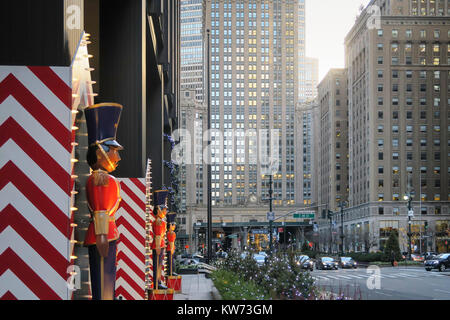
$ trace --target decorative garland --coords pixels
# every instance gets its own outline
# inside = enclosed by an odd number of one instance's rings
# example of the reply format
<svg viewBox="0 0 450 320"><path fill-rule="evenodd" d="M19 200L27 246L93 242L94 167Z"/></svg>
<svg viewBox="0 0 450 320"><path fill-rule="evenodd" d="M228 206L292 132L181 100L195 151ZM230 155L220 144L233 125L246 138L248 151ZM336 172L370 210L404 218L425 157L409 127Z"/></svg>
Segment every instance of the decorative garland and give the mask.
<svg viewBox="0 0 450 320"><path fill-rule="evenodd" d="M178 180L179 173L179 165L172 161L173 160L169 161L163 160L164 166L168 168L170 173L170 187L166 187L169 192L169 202L171 206L171 211L178 213L179 209L179 196L178 198L179 190L179 178ZM173 150L175 146L175 141L170 135L164 134L164 138L165 138L170 142L171 146L171 150Z"/></svg>

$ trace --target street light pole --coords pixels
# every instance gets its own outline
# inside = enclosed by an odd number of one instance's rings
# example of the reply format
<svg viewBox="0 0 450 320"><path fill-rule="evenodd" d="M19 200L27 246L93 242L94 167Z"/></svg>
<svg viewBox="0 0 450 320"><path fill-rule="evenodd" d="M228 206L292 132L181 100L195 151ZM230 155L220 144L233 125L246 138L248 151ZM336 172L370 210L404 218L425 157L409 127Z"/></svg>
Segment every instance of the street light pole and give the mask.
<svg viewBox="0 0 450 320"><path fill-rule="evenodd" d="M211 100L210 85L211 87L210 78L210 31L208 28L207 31L207 79L208 93L207 100L208 98L207 107L207 116L208 120L207 124L208 132L208 152L207 175L207 236L207 245L208 249L207 253L207 260L210 264L212 260L212 201L211 178L211 116Z"/></svg>
<svg viewBox="0 0 450 320"><path fill-rule="evenodd" d="M272 193L273 195L272 182L272 174L270 174L269 179L269 210L272 214L273 210L272 201L273 200ZM271 219L269 219L269 251L270 255L272 254L272 250L273 234L273 225L272 227L273 220Z"/></svg>
<svg viewBox="0 0 450 320"><path fill-rule="evenodd" d="M412 207L411 206L412 198L410 195L408 199L408 251L409 255L408 259L411 260L412 251L411 244L411 239L412 235L411 230L411 216L409 213L411 211Z"/></svg>
<svg viewBox="0 0 450 320"><path fill-rule="evenodd" d="M344 203L346 202L341 201L340 205L341 213L341 247L341 253L343 256L344 252L344 218Z"/></svg>

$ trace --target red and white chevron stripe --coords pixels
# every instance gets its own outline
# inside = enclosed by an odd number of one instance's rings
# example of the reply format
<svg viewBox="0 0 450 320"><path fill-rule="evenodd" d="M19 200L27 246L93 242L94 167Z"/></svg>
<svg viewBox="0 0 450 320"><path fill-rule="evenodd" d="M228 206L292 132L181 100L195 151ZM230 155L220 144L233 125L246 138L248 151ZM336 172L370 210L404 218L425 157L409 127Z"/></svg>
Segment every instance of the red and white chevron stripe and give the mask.
<svg viewBox="0 0 450 320"><path fill-rule="evenodd" d="M116 221L120 235L120 239L118 243L117 269L116 278L116 297L120 296L124 299L129 300L143 300L145 296L145 199L145 178L122 178L118 179L121 185L121 194L122 200L119 208L116 214Z"/></svg>
<svg viewBox="0 0 450 320"><path fill-rule="evenodd" d="M70 261L70 248L71 190L73 185L71 155L73 147L72 130L73 119L71 98L72 90L70 86L70 67L44 67L0 66L0 299L69 299L69 294L66 281L68 277L66 271Z"/></svg>
<svg viewBox="0 0 450 320"><path fill-rule="evenodd" d="M92 88L89 69L86 69L87 49L85 45L80 45L73 65L68 67L54 67L0 66L0 299L71 299L72 294L67 284L68 275L67 270L72 263L74 225L72 224L74 211L72 193L74 186L73 165L75 129L74 124L77 107L81 102L81 97L85 96L84 101L93 101L89 92Z"/></svg>

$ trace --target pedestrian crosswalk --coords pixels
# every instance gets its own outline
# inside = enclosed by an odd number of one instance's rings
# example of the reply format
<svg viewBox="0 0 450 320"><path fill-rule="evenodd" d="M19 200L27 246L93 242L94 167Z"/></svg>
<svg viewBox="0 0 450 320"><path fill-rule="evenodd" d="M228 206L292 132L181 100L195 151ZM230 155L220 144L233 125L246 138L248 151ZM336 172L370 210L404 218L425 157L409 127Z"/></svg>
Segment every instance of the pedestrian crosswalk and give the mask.
<svg viewBox="0 0 450 320"><path fill-rule="evenodd" d="M450 275L434 272L427 272L423 270L400 271L394 270L389 270L389 272L383 272L383 269L380 269L380 274L368 273L366 269L357 269L359 270L349 271L340 270L334 271L329 271L325 272L315 271L311 273L312 278L317 281L352 281L363 280L375 276L379 276L380 279L417 279L431 277L444 277L450 280Z"/></svg>

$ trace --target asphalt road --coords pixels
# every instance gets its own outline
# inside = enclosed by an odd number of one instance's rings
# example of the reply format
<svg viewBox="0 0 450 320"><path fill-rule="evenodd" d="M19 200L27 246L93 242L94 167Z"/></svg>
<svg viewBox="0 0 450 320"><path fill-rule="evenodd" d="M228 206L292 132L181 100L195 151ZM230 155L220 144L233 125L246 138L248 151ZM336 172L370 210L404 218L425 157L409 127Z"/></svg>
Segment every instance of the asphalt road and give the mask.
<svg viewBox="0 0 450 320"><path fill-rule="evenodd" d="M373 271L364 268L352 269L324 270L315 270L311 272L312 277L316 280L316 285L335 294L341 293L353 299L361 300L450 300L450 270L443 272L439 272L435 270L429 272L420 267L383 267Z"/></svg>

